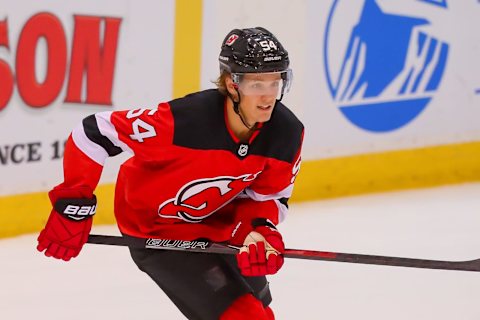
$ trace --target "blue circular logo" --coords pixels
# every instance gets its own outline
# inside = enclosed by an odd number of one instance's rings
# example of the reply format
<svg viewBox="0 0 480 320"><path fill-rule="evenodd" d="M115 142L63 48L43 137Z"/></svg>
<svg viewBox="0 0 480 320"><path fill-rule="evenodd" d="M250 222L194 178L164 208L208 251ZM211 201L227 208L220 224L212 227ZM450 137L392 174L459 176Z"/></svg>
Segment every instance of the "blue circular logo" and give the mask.
<svg viewBox="0 0 480 320"><path fill-rule="evenodd" d="M371 132L386 132L395 130L409 123L423 111L437 90L442 79L448 57L449 45L429 33L430 21L424 17L420 17L414 14L407 16L403 13L387 12L374 0L364 0L364 3L335 0L330 10L324 40L324 61L328 86L334 102L346 118L358 127ZM447 11L446 1L419 0L440 7Z"/></svg>

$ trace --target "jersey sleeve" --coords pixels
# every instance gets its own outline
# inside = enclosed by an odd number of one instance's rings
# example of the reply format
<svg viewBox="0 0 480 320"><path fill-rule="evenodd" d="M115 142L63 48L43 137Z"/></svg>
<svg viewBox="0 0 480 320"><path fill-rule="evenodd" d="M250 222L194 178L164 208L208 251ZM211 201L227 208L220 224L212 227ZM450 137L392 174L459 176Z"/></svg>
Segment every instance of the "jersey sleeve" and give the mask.
<svg viewBox="0 0 480 320"><path fill-rule="evenodd" d="M173 120L169 105L165 103L154 109L137 109L121 111L101 112L86 117L80 124L75 127L67 141L64 157L64 186L71 187L86 185L94 190L99 180L106 159L124 152L134 155L139 159L148 158L149 149L170 143L173 136Z"/></svg>
<svg viewBox="0 0 480 320"><path fill-rule="evenodd" d="M295 180L300 170L301 158L301 149L303 138L303 131L297 148L293 161L289 162L273 159L269 159L264 171L259 175L249 187L244 190L247 199L242 201L240 214L245 215L247 211L252 215L251 219L258 218L264 218L268 219L276 225L281 222L286 218L288 211L288 201L292 194Z"/></svg>

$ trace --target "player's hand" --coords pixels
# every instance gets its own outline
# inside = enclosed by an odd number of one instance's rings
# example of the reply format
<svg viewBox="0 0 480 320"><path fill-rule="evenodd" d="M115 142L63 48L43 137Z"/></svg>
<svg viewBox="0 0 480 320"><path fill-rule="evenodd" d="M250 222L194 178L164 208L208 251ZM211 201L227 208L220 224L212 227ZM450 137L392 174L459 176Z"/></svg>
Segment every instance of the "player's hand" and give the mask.
<svg viewBox="0 0 480 320"><path fill-rule="evenodd" d="M49 192L49 196L53 207L45 227L41 232L38 238L38 243L37 250L41 252L45 250L45 255L66 261L77 256L88 239L92 224L92 217L96 210L96 198L88 187L72 188L58 188L58 187Z"/></svg>
<svg viewBox="0 0 480 320"><path fill-rule="evenodd" d="M241 273L245 276L260 276L277 273L279 269L283 266L284 260L283 255L285 248L282 237L274 225L267 221L262 225L253 227L253 230L249 232L243 241L243 245L237 255L237 260Z"/></svg>

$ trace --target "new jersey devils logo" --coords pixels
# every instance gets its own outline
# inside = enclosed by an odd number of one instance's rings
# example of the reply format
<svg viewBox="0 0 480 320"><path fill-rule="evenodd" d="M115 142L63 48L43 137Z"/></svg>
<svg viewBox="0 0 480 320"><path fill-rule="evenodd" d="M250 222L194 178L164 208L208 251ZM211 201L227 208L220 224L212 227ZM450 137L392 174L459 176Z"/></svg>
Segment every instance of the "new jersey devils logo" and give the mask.
<svg viewBox="0 0 480 320"><path fill-rule="evenodd" d="M229 46L233 45L233 44L239 37L238 35L234 34L233 34L227 39L228 40L224 43Z"/></svg>
<svg viewBox="0 0 480 320"><path fill-rule="evenodd" d="M247 174L236 177L224 176L195 180L188 183L179 190L175 198L172 198L164 202L159 206L158 215L164 218L172 218L181 219L192 223L196 223L200 222L227 204L232 200L250 184L261 172L254 174Z"/></svg>

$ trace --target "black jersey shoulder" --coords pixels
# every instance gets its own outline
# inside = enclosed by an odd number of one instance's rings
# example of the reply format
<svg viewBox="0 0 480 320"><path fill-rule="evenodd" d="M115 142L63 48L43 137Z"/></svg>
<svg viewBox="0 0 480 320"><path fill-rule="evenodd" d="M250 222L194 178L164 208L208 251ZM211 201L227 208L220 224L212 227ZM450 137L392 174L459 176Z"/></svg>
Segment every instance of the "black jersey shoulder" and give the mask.
<svg viewBox="0 0 480 320"><path fill-rule="evenodd" d="M294 115L292 111L280 102L277 102L270 121L266 122L261 129L260 133L255 140L250 149L250 154L254 154L265 155L280 160L289 162L293 161L297 152L301 145L304 127L300 120Z"/></svg>
<svg viewBox="0 0 480 320"><path fill-rule="evenodd" d="M225 96L215 89L195 93L169 102L174 120L174 133L173 144L180 146L194 149L213 150L227 150L236 154L239 146L234 142L226 128L224 110ZM249 153L277 159L284 161L292 162L300 145L303 128L302 124L291 111L280 102L277 102L270 121L264 124L260 132L251 145Z"/></svg>
<svg viewBox="0 0 480 320"><path fill-rule="evenodd" d="M225 96L215 89L211 89L191 94L181 98L173 100L169 102L174 121L174 134L173 143L176 145L196 149L215 149L226 150L235 149L235 143L231 140L228 132L225 126L224 111Z"/></svg>

